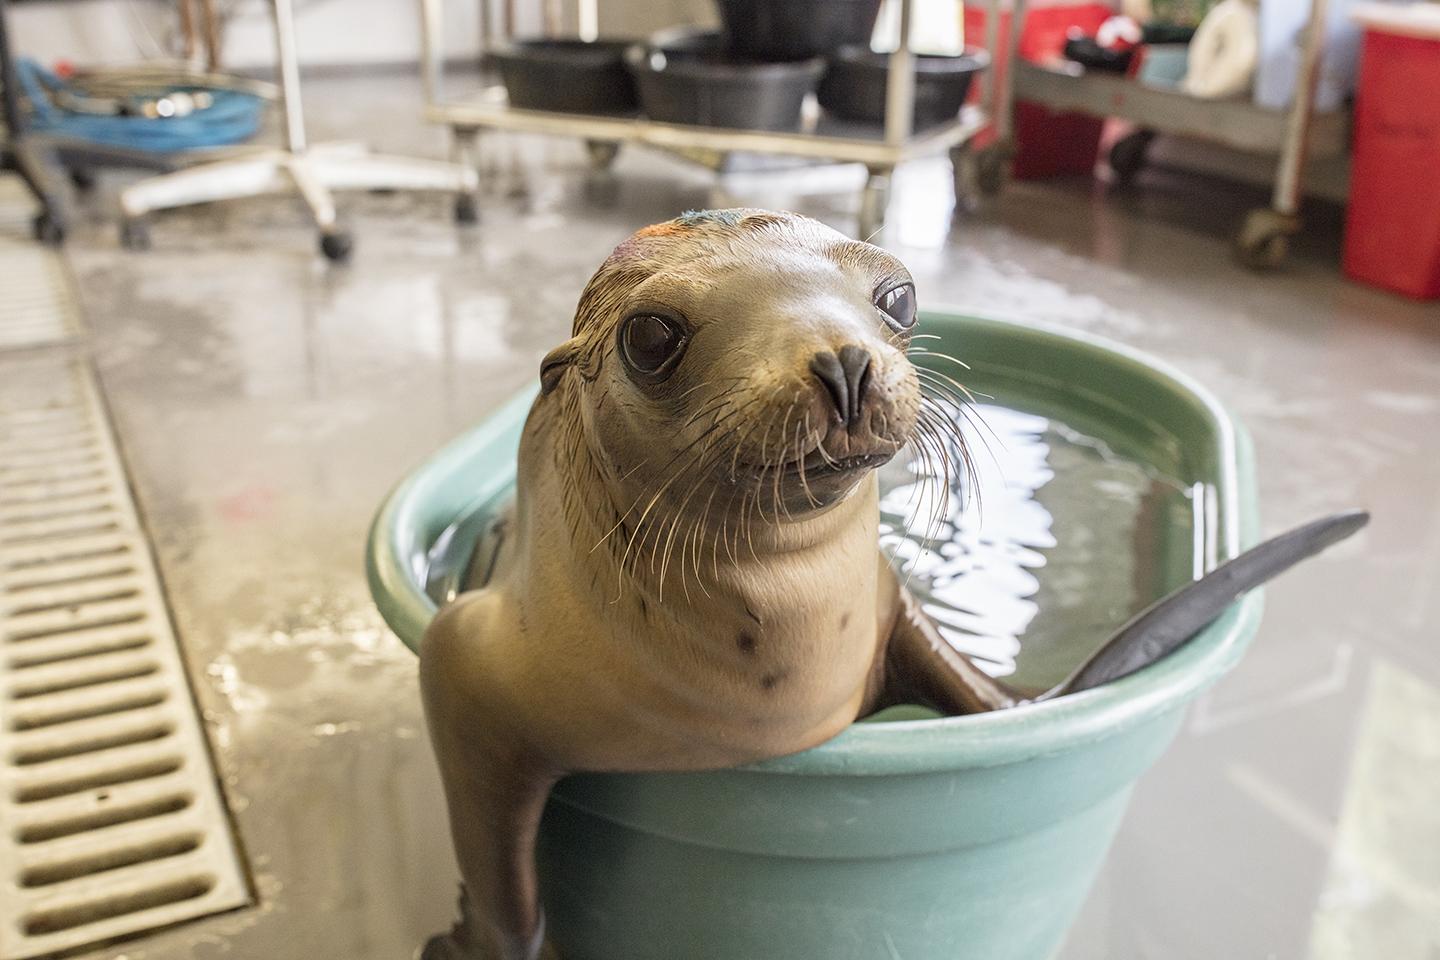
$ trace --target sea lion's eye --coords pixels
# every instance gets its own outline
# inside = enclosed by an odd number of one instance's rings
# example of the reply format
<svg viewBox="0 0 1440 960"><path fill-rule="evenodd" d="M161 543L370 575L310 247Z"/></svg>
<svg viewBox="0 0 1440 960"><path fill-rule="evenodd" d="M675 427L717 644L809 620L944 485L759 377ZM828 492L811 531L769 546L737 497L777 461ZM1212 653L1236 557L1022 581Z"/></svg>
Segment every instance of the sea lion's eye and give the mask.
<svg viewBox="0 0 1440 960"><path fill-rule="evenodd" d="M671 318L653 314L638 314L625 319L620 334L621 352L626 363L633 371L650 379L668 372L673 366L673 361L687 341L686 332L680 323Z"/></svg>
<svg viewBox="0 0 1440 960"><path fill-rule="evenodd" d="M913 283L905 282L885 289L878 293L874 302L878 309L885 314L889 324L899 330L909 330L916 322L916 297Z"/></svg>

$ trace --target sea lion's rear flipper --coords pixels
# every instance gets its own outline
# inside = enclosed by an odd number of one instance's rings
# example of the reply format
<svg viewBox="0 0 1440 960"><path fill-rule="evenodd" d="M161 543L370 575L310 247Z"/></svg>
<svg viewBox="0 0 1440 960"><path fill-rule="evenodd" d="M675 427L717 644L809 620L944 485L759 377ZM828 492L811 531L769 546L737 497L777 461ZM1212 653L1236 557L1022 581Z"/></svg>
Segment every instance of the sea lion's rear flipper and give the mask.
<svg viewBox="0 0 1440 960"><path fill-rule="evenodd" d="M1352 535L1369 521L1368 512L1350 511L1318 520L1270 539L1223 564L1196 581L1183 586L1132 618L1067 679L1039 699L1046 699L1095 687L1128 675L1173 652L1222 613L1237 597L1282 573L1295 564Z"/></svg>
<svg viewBox="0 0 1440 960"><path fill-rule="evenodd" d="M948 715L983 712L1015 706L1019 702L1014 692L982 671L976 664L949 644L905 587L895 581L897 594L895 622L885 648L883 687L877 707L906 703L927 706ZM882 576L894 576L882 562Z"/></svg>

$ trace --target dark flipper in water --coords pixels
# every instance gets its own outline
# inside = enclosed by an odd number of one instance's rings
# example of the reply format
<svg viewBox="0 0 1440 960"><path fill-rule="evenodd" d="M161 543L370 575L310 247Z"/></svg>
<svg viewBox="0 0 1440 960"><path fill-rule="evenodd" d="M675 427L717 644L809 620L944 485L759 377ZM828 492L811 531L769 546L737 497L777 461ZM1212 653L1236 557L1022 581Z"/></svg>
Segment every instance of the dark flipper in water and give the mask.
<svg viewBox="0 0 1440 960"><path fill-rule="evenodd" d="M1293 565L1352 535L1370 521L1368 512L1352 510L1309 523L1260 544L1160 600L1131 619L1065 681L1036 699L1045 700L1088 689L1122 678L1158 660L1176 650L1216 618L1241 595L1286 571Z"/></svg>

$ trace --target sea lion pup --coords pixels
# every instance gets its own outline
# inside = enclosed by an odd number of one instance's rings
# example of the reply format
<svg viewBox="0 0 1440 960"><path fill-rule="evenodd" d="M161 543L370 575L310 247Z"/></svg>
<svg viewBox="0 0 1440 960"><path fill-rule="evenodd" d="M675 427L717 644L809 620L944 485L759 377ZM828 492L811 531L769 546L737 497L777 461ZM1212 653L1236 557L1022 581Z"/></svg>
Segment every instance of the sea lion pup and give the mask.
<svg viewBox="0 0 1440 960"><path fill-rule="evenodd" d="M428 725L441 770L465 889L460 927L427 943L425 960L535 960L544 941L534 864L536 831L549 788L566 773L588 771L690 771L737 765L813 748L873 710L896 703L919 703L953 715L1026 703L944 642L879 554L877 469L915 437L930 445L950 421L925 409L918 373L906 357L917 312L913 281L895 257L797 215L743 209L694 213L640 231L613 251L580 296L571 337L541 362L541 390L521 435L515 508L479 588L463 593L438 614L422 642L420 677ZM1061 684L1028 700L1044 700L1117 680L1183 646L1240 594L1365 526L1369 515L1356 511L1321 519L1262 543L1165 597L1124 625Z"/></svg>
<svg viewBox="0 0 1440 960"><path fill-rule="evenodd" d="M641 230L616 248L584 288L570 339L543 358L540 390L521 437L514 522L485 588L462 594L436 617L420 649L422 692L466 890L466 921L454 934L432 940L425 956L533 960L544 939L532 850L545 798L558 777L578 771L687 771L727 767L801 751L827 741L859 717L892 702L923 702L950 714L1007 706L1011 696L943 642L900 587L879 551L877 469L911 440L923 408L919 379L906 354L917 312L913 280L896 257L798 215L743 209L694 213Z"/></svg>

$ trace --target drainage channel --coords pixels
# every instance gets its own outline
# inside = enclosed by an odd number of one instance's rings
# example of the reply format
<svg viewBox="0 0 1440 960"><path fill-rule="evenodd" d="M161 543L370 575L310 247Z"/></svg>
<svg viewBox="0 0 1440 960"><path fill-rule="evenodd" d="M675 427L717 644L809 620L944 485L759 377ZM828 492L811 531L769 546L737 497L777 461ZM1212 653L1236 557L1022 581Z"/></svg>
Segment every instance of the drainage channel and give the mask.
<svg viewBox="0 0 1440 960"><path fill-rule="evenodd" d="M30 960L76 950L246 905L250 894L149 548L87 358L67 348L0 352L0 960ZM10 254L0 239L0 274L12 277Z"/></svg>

